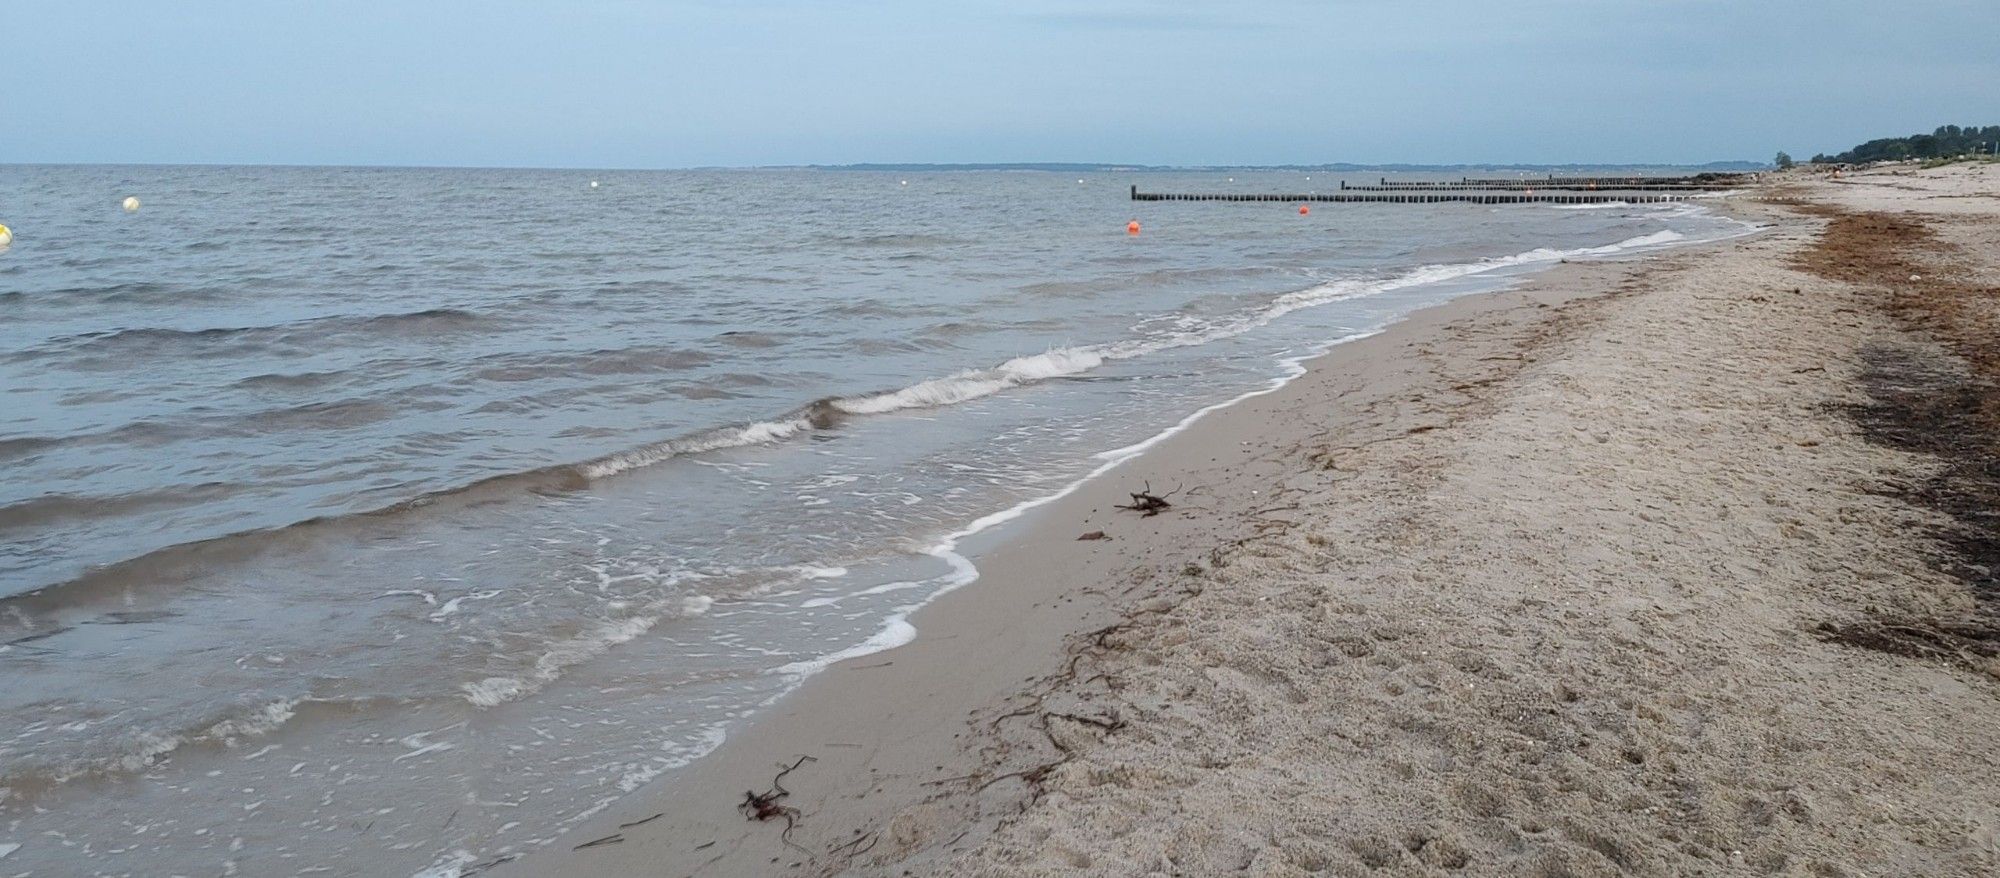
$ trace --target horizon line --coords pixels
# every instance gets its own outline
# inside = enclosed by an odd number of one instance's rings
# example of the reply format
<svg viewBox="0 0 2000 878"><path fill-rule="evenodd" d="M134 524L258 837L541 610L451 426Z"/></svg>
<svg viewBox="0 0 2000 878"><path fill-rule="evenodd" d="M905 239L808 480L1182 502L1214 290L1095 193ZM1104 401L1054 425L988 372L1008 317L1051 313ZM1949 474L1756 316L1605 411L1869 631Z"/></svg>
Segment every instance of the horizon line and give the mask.
<svg viewBox="0 0 2000 878"><path fill-rule="evenodd" d="M259 162L202 161L0 161L0 167L91 167L304 168L411 170L489 170L634 172L681 171L834 170L896 170L909 171L996 170L1102 172L1269 170L1344 170L1451 169L1656 168L1690 168L1732 165L1765 167L1771 163L1742 159L1699 161L1449 162L1202 163L1198 164L1163 164L1073 161L860 162L721 165L621 166L480 164Z"/></svg>

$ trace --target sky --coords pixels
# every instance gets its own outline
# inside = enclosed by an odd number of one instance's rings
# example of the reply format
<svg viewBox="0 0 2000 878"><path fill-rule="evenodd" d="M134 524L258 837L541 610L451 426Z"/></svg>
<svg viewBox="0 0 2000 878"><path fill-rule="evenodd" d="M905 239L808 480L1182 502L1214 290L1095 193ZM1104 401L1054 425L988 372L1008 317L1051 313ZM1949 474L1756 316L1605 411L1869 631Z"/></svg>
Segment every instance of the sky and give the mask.
<svg viewBox="0 0 2000 878"><path fill-rule="evenodd" d="M1816 0L1207 0L876 0L535 0L7 0L0 14L0 162L361 164L633 168L868 162L1080 161L1161 164L1698 162L1837 152L1869 138L1927 131L1941 124L2000 124L2000 0Z"/></svg>

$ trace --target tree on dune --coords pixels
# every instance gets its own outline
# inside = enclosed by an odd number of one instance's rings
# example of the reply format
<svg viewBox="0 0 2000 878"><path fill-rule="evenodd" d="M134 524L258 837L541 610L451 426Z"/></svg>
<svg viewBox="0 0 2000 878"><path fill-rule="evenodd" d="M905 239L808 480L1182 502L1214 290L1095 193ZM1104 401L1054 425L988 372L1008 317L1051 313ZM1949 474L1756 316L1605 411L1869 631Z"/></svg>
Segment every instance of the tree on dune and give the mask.
<svg viewBox="0 0 2000 878"><path fill-rule="evenodd" d="M1813 162L1846 163L1942 158L2000 152L2000 125L1972 126L1944 125L1927 134L1918 134L1897 138L1881 138L1868 141L1840 154L1829 156L1823 154L1814 156Z"/></svg>

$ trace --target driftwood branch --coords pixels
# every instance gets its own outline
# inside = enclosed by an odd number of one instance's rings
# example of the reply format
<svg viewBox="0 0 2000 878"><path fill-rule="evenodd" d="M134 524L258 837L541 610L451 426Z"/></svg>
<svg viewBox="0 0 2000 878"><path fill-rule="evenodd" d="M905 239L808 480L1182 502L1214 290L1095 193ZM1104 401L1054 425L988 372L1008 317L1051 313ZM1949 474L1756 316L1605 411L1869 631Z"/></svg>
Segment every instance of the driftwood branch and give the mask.
<svg viewBox="0 0 2000 878"><path fill-rule="evenodd" d="M783 778L807 762L816 761L814 757L803 755L788 766L780 765L781 770L775 775L767 792L761 794L746 790L744 799L737 807L750 820L761 822L777 819L784 819L785 827L780 836L782 842L810 856L811 852L793 843L789 837L802 813L796 808L781 804L781 800L789 797L790 793L782 784Z"/></svg>
<svg viewBox="0 0 2000 878"><path fill-rule="evenodd" d="M1144 517L1151 517L1172 506L1166 498L1179 492L1179 488L1164 495L1156 495L1151 492L1149 481L1141 492L1133 492L1129 494L1132 500L1131 504L1119 504L1117 508L1141 512Z"/></svg>

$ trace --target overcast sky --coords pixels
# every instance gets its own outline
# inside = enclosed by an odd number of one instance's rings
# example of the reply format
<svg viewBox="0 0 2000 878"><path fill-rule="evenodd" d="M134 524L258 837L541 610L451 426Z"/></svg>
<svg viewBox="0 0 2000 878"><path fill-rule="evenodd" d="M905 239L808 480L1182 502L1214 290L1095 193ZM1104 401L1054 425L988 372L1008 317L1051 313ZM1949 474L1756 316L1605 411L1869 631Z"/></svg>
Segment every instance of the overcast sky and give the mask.
<svg viewBox="0 0 2000 878"><path fill-rule="evenodd" d="M909 0L535 0L6 0L0 11L0 162L161 162L655 167L858 162L1091 161L1173 164L1367 162L1692 162L1838 151L1864 139L1957 124L2000 124L2000 0L1817 0L1350 0L1253 2L1141 0Z"/></svg>

